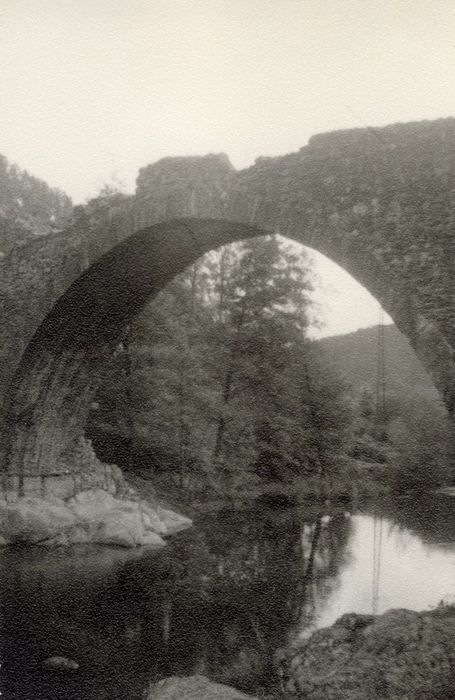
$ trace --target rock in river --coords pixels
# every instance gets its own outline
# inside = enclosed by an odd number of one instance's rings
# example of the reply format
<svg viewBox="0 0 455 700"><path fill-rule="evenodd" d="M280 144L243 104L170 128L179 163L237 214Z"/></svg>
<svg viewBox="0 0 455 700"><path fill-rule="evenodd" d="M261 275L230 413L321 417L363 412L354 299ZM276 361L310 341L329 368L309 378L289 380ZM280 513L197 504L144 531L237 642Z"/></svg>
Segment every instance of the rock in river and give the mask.
<svg viewBox="0 0 455 700"><path fill-rule="evenodd" d="M445 700L455 697L455 607L447 606L424 612L416 612L404 609L392 610L378 616L347 613L330 627L318 630L307 640L301 642L292 649L285 652L282 670L286 689L291 695L311 700Z"/></svg>
<svg viewBox="0 0 455 700"><path fill-rule="evenodd" d="M225 685L213 682L203 676L196 675L187 677L170 677L151 685L146 695L144 696L145 700L256 700L256 699L235 689Z"/></svg>

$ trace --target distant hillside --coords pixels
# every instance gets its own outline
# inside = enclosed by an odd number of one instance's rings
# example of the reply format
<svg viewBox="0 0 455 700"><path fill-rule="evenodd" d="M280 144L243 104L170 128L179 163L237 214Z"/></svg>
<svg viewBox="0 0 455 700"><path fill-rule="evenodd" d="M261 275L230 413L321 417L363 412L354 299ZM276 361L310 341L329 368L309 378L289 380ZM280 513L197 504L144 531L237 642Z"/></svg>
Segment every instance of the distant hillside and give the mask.
<svg viewBox="0 0 455 700"><path fill-rule="evenodd" d="M374 391L376 386L378 349L378 327L376 326L344 335L325 338L317 341L329 361L352 386L355 391L360 391L364 388L370 388ZM431 380L417 358L406 337L393 324L384 327L385 341L386 385L388 391L406 396L420 394L432 399L437 398L438 394Z"/></svg>

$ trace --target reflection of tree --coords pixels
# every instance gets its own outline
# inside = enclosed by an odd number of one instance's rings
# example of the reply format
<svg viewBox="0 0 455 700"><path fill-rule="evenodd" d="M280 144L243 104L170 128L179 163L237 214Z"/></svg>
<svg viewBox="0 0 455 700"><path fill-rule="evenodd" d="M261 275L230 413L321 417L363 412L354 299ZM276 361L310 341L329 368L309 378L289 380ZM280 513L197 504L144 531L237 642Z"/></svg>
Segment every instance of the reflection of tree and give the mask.
<svg viewBox="0 0 455 700"><path fill-rule="evenodd" d="M212 676L226 679L229 674L240 674L239 683L247 686L252 667L267 666L276 647L284 641L299 605L296 595L298 578L302 567L301 551L299 546L300 522L289 513L263 520L253 516L219 514L215 528L210 517L192 532L182 534L168 549L152 560L143 560L126 566L121 579L130 591L124 595L125 600L143 599L145 620L143 642L149 650L161 649L161 668L155 668L163 675L169 672L190 673L202 668Z"/></svg>
<svg viewBox="0 0 455 700"><path fill-rule="evenodd" d="M329 596L337 584L339 570L346 558L346 547L351 528L351 520L342 513L337 513L331 516L324 516L319 515L313 523L305 524L302 536L302 547L305 565L300 584L300 606L292 635L306 635L314 629L318 609Z"/></svg>
<svg viewBox="0 0 455 700"><path fill-rule="evenodd" d="M261 678L265 682L272 668L272 661L275 650L286 643L291 629L302 619L302 610L324 587L326 580L334 577L342 560L348 532L348 521L344 517L318 518L305 525L305 533L302 537L302 513L288 510L268 517L263 513L258 517L253 514L226 513L204 517L194 531L185 533L157 558L133 563L124 568L125 585L141 590L137 598L144 600L144 632L142 642L147 654L156 658L155 673L161 675L203 672L213 677L253 691ZM135 599L128 593L126 600Z"/></svg>
<svg viewBox="0 0 455 700"><path fill-rule="evenodd" d="M427 543L432 544L455 542L455 502L453 498L436 494L426 494L406 501L390 503L382 508L382 512L398 529L411 532Z"/></svg>
<svg viewBox="0 0 455 700"><path fill-rule="evenodd" d="M304 573L302 580L306 583L312 579L314 566L315 557L321 534L322 530L322 516L318 516L318 517L314 525L311 540L311 545L309 554Z"/></svg>

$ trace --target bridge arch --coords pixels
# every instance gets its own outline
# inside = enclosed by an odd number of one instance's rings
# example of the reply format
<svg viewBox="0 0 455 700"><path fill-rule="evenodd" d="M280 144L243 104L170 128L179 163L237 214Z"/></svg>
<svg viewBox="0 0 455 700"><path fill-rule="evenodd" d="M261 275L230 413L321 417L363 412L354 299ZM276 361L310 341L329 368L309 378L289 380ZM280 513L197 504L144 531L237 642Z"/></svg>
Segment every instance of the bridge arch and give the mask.
<svg viewBox="0 0 455 700"><path fill-rule="evenodd" d="M160 223L135 233L117 245L95 262L74 282L49 313L26 349L9 391L6 425L3 441L4 473L10 487L21 493L55 493L69 495L90 485L97 485L104 467L97 459L84 434L87 417L97 386L100 365L105 359L110 347L118 342L125 326L173 277L210 250L240 240L274 233L266 227L219 219L185 218ZM290 238L305 244L301 236L286 234ZM371 275L371 260L367 269ZM48 486L58 483L58 488Z"/></svg>
<svg viewBox="0 0 455 700"><path fill-rule="evenodd" d="M132 208L100 233L87 218L62 233L18 248L0 265L3 323L0 350L0 388L9 387L6 428L1 442L3 474L10 470L13 487L29 478L36 483L37 475L67 473L73 480L75 466L87 464L87 473L94 473L94 455L80 436L82 419L93 390L93 382L105 345L112 341L121 326L157 288L209 249L253 234L277 233L320 251L340 265L376 298L411 344L438 389L450 413L455 415L455 298L453 278L455 247L455 118L434 121L392 125L379 129L358 129L318 135L296 153L274 158L259 158L251 168L236 172L224 155L183 158L167 158L140 170ZM80 435L77 445L70 435Z"/></svg>
<svg viewBox="0 0 455 700"><path fill-rule="evenodd" d="M86 270L57 302L36 333L25 351L9 390L3 442L3 466L7 489L17 490L20 494L33 493L44 495L49 478L60 482L59 492L66 495L81 489L100 465L83 433L89 409L97 387L98 370L110 348L118 342L126 325L170 280L207 252L225 244L269 233L256 226L213 219L179 219L158 224L135 233L109 251Z"/></svg>

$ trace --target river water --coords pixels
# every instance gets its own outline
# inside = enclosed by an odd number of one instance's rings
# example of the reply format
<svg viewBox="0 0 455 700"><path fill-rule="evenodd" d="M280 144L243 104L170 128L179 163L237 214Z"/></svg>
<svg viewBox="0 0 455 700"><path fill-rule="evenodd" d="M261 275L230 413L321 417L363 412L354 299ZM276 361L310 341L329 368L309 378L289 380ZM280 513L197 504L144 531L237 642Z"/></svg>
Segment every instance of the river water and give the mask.
<svg viewBox="0 0 455 700"><path fill-rule="evenodd" d="M251 692L269 683L275 649L309 635L316 628L331 624L344 612L380 612L397 606L419 610L435 606L442 600L453 603L455 591L455 498L433 497L421 502L354 513L337 510L319 513L316 509L256 510L245 512L222 512L201 515L190 530L173 537L165 549L146 553L117 549L86 547L45 551L41 549L3 550L0 562L1 663L0 684L3 698L22 700L89 700L108 699L137 700L149 681L175 674L200 673ZM53 655L64 655L79 662L79 670L62 674L43 670L42 661Z"/></svg>

